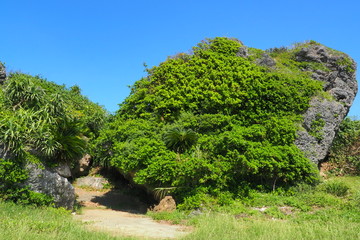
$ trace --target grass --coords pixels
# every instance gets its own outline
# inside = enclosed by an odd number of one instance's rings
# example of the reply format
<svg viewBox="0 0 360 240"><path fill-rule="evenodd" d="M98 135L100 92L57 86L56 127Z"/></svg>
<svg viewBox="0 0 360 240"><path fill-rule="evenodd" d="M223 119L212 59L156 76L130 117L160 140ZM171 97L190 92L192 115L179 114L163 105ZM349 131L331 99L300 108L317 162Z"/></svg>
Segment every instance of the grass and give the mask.
<svg viewBox="0 0 360 240"><path fill-rule="evenodd" d="M351 221L350 220L331 212L329 213L316 214L309 219L308 216L304 217L299 217L295 219L284 220L271 218L267 219L256 218L254 219L237 219L231 215L217 214L212 214L201 216L197 225L198 227L197 231L185 237L184 239L198 240L202 239L206 240L225 239L229 240L236 239L248 240L261 239L265 240L274 239L280 240L297 239L335 239L360 239L359 226L359 222Z"/></svg>
<svg viewBox="0 0 360 240"><path fill-rule="evenodd" d="M360 239L360 177L331 177L315 188L303 186L294 189L288 193L269 193L253 192L249 198L241 201L234 201L231 205L223 206L214 206L206 211L189 212L177 211L170 213L147 213L156 220L166 220L178 224L184 224L192 226L195 231L180 239L189 240L248 239L271 240L304 239L309 240L314 239L347 240ZM25 207L9 203L0 202L0 239L23 239L27 240L38 239L59 239L63 240L72 239L100 239L139 239L141 238L113 237L104 233L91 231L79 222L73 220L70 213L61 209ZM345 195L343 189L347 189Z"/></svg>
<svg viewBox="0 0 360 240"><path fill-rule="evenodd" d="M194 216L177 211L173 213L149 213L153 218L167 220L176 223L184 223L194 226L195 231L181 239L188 240L210 240L225 239L229 240L236 239L262 239L266 240L299 239L332 239L337 240L347 239L351 240L356 239L360 239L360 177L334 177L324 181L324 182L315 188L304 186L300 186L287 193L266 193L254 192L248 199L240 201L235 201L231 205L219 207L214 206L200 215Z"/></svg>
<svg viewBox="0 0 360 240"><path fill-rule="evenodd" d="M12 203L8 203L0 202L0 240L7 240L53 240L79 240L83 239L90 240L108 240L112 239L129 240L137 238L121 237L113 237L107 234L87 230L84 225L72 219L71 214L67 211L62 209L46 208L38 208L26 206L19 206Z"/></svg>

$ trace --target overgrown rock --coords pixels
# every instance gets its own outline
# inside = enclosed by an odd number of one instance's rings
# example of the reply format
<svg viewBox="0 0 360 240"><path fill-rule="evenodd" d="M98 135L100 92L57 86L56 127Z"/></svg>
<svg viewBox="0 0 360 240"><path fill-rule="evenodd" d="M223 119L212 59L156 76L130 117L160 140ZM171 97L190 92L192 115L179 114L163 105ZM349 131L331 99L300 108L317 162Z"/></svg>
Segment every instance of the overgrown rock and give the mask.
<svg viewBox="0 0 360 240"><path fill-rule="evenodd" d="M324 81L324 90L328 95L328 97L314 97L310 103L310 108L303 114L304 120L302 130L298 132L298 136L295 143L305 154L310 159L316 164L321 163L327 155L330 147L341 122L347 114L355 98L358 88L356 77L356 63L349 57L345 54L337 52L320 45L309 45L300 50L296 55L296 60L302 62L313 62L320 63L328 69L328 71L316 69L306 69L313 72L312 77L317 80Z"/></svg>
<svg viewBox="0 0 360 240"><path fill-rule="evenodd" d="M249 56L248 49L246 46L241 46L243 47L240 47L236 55L240 57L248 58L247 57Z"/></svg>
<svg viewBox="0 0 360 240"><path fill-rule="evenodd" d="M28 185L32 191L41 193L46 194L54 198L54 202L57 207L63 207L67 209L73 209L75 200L75 192L74 188L66 178L59 175L56 170L45 168L44 166L40 166L35 164L27 164L26 168L29 172L29 177L25 183L25 185Z"/></svg>
<svg viewBox="0 0 360 240"><path fill-rule="evenodd" d="M176 210L176 203L174 199L170 196L167 196L161 200L159 204L154 207L153 211L158 212L171 212L175 210Z"/></svg>
<svg viewBox="0 0 360 240"><path fill-rule="evenodd" d="M268 54L264 53L263 53L261 58L256 61L257 64L262 66L273 67L277 64L276 63Z"/></svg>

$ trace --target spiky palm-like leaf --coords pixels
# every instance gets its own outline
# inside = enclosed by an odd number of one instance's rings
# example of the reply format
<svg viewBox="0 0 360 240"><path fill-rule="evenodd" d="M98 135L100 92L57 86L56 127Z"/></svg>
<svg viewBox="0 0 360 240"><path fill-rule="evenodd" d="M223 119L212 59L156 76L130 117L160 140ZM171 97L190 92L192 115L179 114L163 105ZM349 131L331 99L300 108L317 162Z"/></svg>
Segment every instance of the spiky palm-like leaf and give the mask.
<svg viewBox="0 0 360 240"><path fill-rule="evenodd" d="M178 153L182 153L189 149L196 143L197 139L197 135L193 130L176 127L167 131L163 136L163 139L166 146L170 149Z"/></svg>
<svg viewBox="0 0 360 240"><path fill-rule="evenodd" d="M54 140L57 144L58 148L56 151L55 156L61 161L69 161L74 160L84 154L86 149L86 140L81 137L80 132L79 126L75 121L63 120L59 125L57 131L55 131Z"/></svg>

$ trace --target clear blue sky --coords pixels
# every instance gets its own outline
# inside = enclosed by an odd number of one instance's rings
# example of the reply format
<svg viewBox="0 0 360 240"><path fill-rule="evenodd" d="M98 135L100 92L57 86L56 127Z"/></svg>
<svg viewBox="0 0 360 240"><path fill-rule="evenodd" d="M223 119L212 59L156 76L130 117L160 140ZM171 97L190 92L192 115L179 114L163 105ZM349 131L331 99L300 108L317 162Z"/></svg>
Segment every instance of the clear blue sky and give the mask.
<svg viewBox="0 0 360 240"><path fill-rule="evenodd" d="M247 46L263 49L274 47L289 46L293 43L312 39L332 48L345 52L360 64L360 0L354 0L308 0L298 1L272 0L227 0L217 1L211 0L203 1L175 0L131 1L109 0L100 1L83 0L0 0L0 61L5 63L8 71L19 71L35 75L41 75L49 80L69 87L76 84L80 86L83 94L113 112L129 93L128 87L145 75L143 65L144 61L149 67L157 65L169 56L182 52L186 52L203 39L219 36L239 38ZM348 115L360 117L360 93Z"/></svg>

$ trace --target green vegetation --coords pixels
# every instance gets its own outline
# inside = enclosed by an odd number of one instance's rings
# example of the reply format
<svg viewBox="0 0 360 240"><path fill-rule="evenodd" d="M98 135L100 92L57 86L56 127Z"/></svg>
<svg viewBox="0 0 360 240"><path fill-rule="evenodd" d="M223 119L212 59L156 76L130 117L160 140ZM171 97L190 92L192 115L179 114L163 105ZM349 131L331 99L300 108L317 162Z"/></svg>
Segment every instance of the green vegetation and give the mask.
<svg viewBox="0 0 360 240"><path fill-rule="evenodd" d="M347 117L341 124L339 130L330 150L329 158L327 164L329 169L328 169L331 174L340 175L348 174L353 175L358 175L360 172L360 120L353 120Z"/></svg>
<svg viewBox="0 0 360 240"><path fill-rule="evenodd" d="M172 213L149 213L154 219L163 220L195 226L195 231L182 239L215 239L310 239L358 239L360 236L360 198L359 177L337 177L326 180L316 187L305 185L292 188L290 192L280 192L264 193L253 191L248 198L240 200L236 200L225 206L214 205L212 206L204 206L198 214L181 211L176 211ZM329 193L329 186L341 186L341 189L346 188L346 195L340 194L336 189L333 193L334 188L330 187Z"/></svg>
<svg viewBox="0 0 360 240"><path fill-rule="evenodd" d="M97 136L106 116L106 112L100 107L81 95L79 87L75 86L70 89L55 84L37 76L32 76L20 73L12 73L1 87L0 96L0 169L1 176L0 191L0 199L10 200L25 203L30 203L38 205L47 205L51 203L51 199L41 194L29 191L27 187L21 184L27 179L27 173L25 169L26 164L31 163L50 166L54 166L60 162L66 162L70 164L86 152L90 152L93 140Z"/></svg>
<svg viewBox="0 0 360 240"><path fill-rule="evenodd" d="M345 240L359 239L360 235L360 177L334 177L323 182L316 187L305 185L298 186L285 193L277 192L268 193L252 191L246 199L232 201L228 204L223 206L215 205L208 205L196 211L191 210L187 211L164 212L158 213L150 212L149 215L155 219L169 221L174 223L192 226L193 231L181 239L189 239L193 240L202 239L212 240L223 239L285 239L328 239ZM71 219L71 214L63 209L45 208L37 208L0 202L0 239L112 239L143 239L118 236L114 237L104 233L100 233L83 225ZM346 196L338 196L328 193L325 187L330 182L337 182L348 187Z"/></svg>
<svg viewBox="0 0 360 240"><path fill-rule="evenodd" d="M246 195L251 189L274 190L278 188L287 188L301 182L313 184L318 181L317 170L294 144L295 136L301 120L301 113L308 108L311 97L322 94L322 83L311 78L304 63L296 61L295 54L301 48L272 50L270 54L276 59L276 68L256 65L257 60L265 52L261 50L249 49L249 58L240 57L237 53L243 45L237 40L225 38L214 38L202 42L193 48L193 54L182 54L169 58L158 66L148 69L148 76L136 82L132 88L130 96L122 103L120 109L103 130L97 140L96 160L99 165L114 166L137 183L144 185L151 189L168 189L184 209L198 207L209 197L217 199L230 199Z"/></svg>
<svg viewBox="0 0 360 240"><path fill-rule="evenodd" d="M70 219L70 214L66 210L35 206L53 206L51 197L30 191L23 183L29 177L25 167L29 163L54 167L61 162L72 163L85 153L89 153L95 157L93 166L112 167L136 184L144 186L153 192L158 200L170 194L177 200L178 211L170 213L148 213L155 219L194 226L196 230L183 239L360 239L360 177L332 177L336 175L357 175L360 170L359 151L360 121L345 119L333 144L329 158L327 175L331 177L322 181L316 168L293 143L302 121L302 113L308 108L311 97L330 98L323 90L323 83L311 78L312 70L331 71L325 65L316 62L298 61L296 55L303 47L320 44L314 41L295 45L291 48L282 47L266 50L248 48L249 57L240 56L239 49L245 48L239 40L224 38L216 38L203 41L193 48L192 54L181 53L169 58L159 65L147 70L148 75L132 86L130 96L123 102L115 115L108 117L105 110L81 95L79 86L74 86L68 89L41 78L20 73L12 73L1 87L0 98L0 239L125 239L87 231L80 225ZM308 132L320 142L323 137L324 120L321 115L317 115ZM354 72L350 58L334 50L328 49L334 54L341 56L337 64L350 74ZM276 61L271 67L259 64L268 54ZM3 200L34 206L16 205Z"/></svg>
<svg viewBox="0 0 360 240"><path fill-rule="evenodd" d="M325 125L325 120L323 120L320 114L318 114L314 117L316 118L311 122L310 131L309 129L309 134L313 136L320 142L323 138L323 133L324 135L323 129Z"/></svg>
<svg viewBox="0 0 360 240"><path fill-rule="evenodd" d="M16 205L12 203L8 203L0 202L0 233L1 231L0 240L15 239L38 240L38 239L77 240L83 239L104 240L108 240L112 239L127 240L135 239L137 238L125 237L112 237L107 234L88 230L85 229L85 226L73 220L71 214L63 209L45 208L35 208L27 206Z"/></svg>

